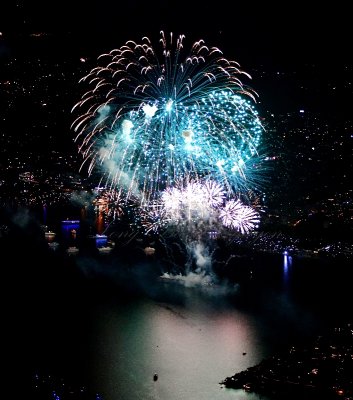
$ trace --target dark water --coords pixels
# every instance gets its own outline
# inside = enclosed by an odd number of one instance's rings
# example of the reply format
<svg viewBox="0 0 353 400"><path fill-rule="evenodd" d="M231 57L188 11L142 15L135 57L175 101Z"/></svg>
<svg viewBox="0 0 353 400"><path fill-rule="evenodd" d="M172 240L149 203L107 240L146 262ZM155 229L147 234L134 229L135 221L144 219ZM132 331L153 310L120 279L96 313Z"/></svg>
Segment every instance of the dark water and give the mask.
<svg viewBox="0 0 353 400"><path fill-rule="evenodd" d="M29 387L34 373L61 377L66 382L84 386L93 393L99 393L103 399L116 400L157 399L169 400L212 399L259 399L257 395L223 388L219 383L226 377L256 364L266 357L289 344L309 340L326 328L351 318L350 297L349 264L341 261L327 262L323 260L293 259L279 255L254 255L250 261L253 276L237 284L204 285L202 279L195 283L196 277L189 276L180 280L158 279L164 267L147 259L128 267L117 257L100 257L58 255L42 246L32 247L18 242L2 249L10 256L3 266L6 272L2 285L7 294L3 304L5 312L4 329L8 338L4 343L8 354L7 370L11 378L11 392ZM158 380L153 380L154 373L158 373Z"/></svg>

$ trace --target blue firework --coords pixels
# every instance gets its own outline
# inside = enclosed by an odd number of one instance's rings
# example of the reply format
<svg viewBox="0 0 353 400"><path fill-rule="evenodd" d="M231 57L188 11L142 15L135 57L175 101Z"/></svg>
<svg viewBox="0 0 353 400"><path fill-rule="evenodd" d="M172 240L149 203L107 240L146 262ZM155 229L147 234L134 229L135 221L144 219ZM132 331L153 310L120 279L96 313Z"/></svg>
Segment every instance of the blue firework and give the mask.
<svg viewBox="0 0 353 400"><path fill-rule="evenodd" d="M90 174L97 168L107 185L144 204L155 200L163 190L174 186L177 181L186 177L196 180L208 177L225 185L228 195L244 193L255 188L259 181L259 167L261 163L260 147L263 128L255 106L256 93L241 82L240 77L249 75L241 70L238 63L226 59L218 48L207 46L203 40L196 41L188 51L184 48L184 34L174 38L173 34L166 36L162 31L158 50L146 36L138 43L130 40L120 47L98 57L99 64L80 80L89 87L72 111L79 114L73 123L79 150L83 157L82 167L86 165Z"/></svg>

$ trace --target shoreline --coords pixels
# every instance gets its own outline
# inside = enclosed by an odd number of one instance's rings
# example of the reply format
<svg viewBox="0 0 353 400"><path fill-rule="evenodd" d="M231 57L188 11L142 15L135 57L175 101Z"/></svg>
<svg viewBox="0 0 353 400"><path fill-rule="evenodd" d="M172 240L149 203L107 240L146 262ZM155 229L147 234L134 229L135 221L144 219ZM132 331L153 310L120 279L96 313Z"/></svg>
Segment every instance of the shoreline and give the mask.
<svg viewBox="0 0 353 400"><path fill-rule="evenodd" d="M285 398L290 399L298 398L305 399L324 399L333 400L340 399L353 400L353 324L348 322L345 326L331 329L323 335L318 336L311 344L304 346L291 346L285 351L262 361L258 364L224 379L220 384L228 389L241 389L247 392L252 392L275 399Z"/></svg>

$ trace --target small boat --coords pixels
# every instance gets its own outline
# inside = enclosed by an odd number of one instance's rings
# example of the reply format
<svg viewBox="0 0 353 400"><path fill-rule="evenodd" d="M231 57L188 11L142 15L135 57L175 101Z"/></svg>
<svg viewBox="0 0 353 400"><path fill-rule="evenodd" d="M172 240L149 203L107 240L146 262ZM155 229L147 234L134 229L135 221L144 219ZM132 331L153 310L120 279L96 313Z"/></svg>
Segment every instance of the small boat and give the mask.
<svg viewBox="0 0 353 400"><path fill-rule="evenodd" d="M153 380L156 381L158 380L158 375L156 372L153 376Z"/></svg>

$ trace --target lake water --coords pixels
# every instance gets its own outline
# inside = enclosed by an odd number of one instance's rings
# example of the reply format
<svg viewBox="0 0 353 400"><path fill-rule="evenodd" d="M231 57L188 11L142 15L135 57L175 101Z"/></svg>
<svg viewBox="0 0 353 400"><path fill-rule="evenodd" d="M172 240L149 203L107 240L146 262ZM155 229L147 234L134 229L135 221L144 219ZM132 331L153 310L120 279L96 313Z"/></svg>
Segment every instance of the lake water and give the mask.
<svg viewBox="0 0 353 400"><path fill-rule="evenodd" d="M196 284L192 276L178 280L159 278L150 262L126 268L113 258L92 259L78 256L56 257L47 254L43 257L33 252L29 258L23 255L15 257L18 271L11 274L10 318L6 326L10 326L15 337L17 360L21 357L21 368L29 374L38 373L62 377L67 382L81 383L106 400L171 400L260 399L257 395L223 388L220 383L224 378L258 363L263 359L291 343L310 339L327 326L340 322L350 315L349 296L348 266L314 260L299 260L277 255L261 255L251 261L253 270L252 277L239 284L204 285L202 279ZM28 265L29 261L36 258L37 264ZM154 373L158 373L158 380L153 380Z"/></svg>

